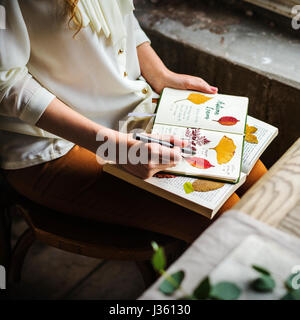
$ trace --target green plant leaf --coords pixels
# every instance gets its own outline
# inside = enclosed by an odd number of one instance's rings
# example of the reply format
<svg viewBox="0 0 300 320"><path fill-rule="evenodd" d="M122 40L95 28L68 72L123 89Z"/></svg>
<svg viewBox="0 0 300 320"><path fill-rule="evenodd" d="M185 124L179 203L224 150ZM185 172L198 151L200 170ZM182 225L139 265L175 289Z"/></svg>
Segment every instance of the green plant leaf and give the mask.
<svg viewBox="0 0 300 320"><path fill-rule="evenodd" d="M215 285L212 286L209 297L213 299L224 300L234 300L238 299L241 293L241 289L233 283L229 282L220 282Z"/></svg>
<svg viewBox="0 0 300 320"><path fill-rule="evenodd" d="M260 273L265 275L269 275L270 277L271 273L271 272L264 268L260 266L256 265L252 265L252 268Z"/></svg>
<svg viewBox="0 0 300 320"><path fill-rule="evenodd" d="M181 270L169 276L171 279L168 278L163 280L159 287L159 290L166 295L170 295L174 293L179 287L185 276L184 271Z"/></svg>
<svg viewBox="0 0 300 320"><path fill-rule="evenodd" d="M293 297L294 300L300 300L300 289L296 290L294 290L290 292Z"/></svg>
<svg viewBox="0 0 300 320"><path fill-rule="evenodd" d="M156 271L160 271L164 269L166 265L166 259L165 255L164 250L161 246L160 248L156 242L153 242L151 243L154 250L155 251L151 261L153 266Z"/></svg>
<svg viewBox="0 0 300 320"><path fill-rule="evenodd" d="M152 241L151 244L154 251L158 250L159 248L158 244L154 241Z"/></svg>
<svg viewBox="0 0 300 320"><path fill-rule="evenodd" d="M187 181L184 185L184 189L187 194L192 193L190 192L194 192L194 187L193 189L192 183L188 182Z"/></svg>
<svg viewBox="0 0 300 320"><path fill-rule="evenodd" d="M196 288L193 293L193 297L194 295L198 300L207 299L209 296L211 288L210 280L209 277L206 277L206 278L202 280L198 286Z"/></svg>
<svg viewBox="0 0 300 320"><path fill-rule="evenodd" d="M292 294L290 293L292 292L289 292L285 294L280 300L295 300Z"/></svg>
<svg viewBox="0 0 300 320"><path fill-rule="evenodd" d="M292 291L296 290L293 286L293 282L292 284L294 277L298 277L296 278L299 279L299 276L300 272L296 272L298 273L294 273L289 276L285 282L285 285L288 290L292 290ZM299 281L300 280L296 281L299 282Z"/></svg>
<svg viewBox="0 0 300 320"><path fill-rule="evenodd" d="M252 280L251 285L252 289L258 292L272 292L276 285L276 284L273 278L269 275L261 274L261 276L253 281Z"/></svg>
<svg viewBox="0 0 300 320"><path fill-rule="evenodd" d="M300 300L300 289L296 290L293 290L286 293L281 299L282 300Z"/></svg>

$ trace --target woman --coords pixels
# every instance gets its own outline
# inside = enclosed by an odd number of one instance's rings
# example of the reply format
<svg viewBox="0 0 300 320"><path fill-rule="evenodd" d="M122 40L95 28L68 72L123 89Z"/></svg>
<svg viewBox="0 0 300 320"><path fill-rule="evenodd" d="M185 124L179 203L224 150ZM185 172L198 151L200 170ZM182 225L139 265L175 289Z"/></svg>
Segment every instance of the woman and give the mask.
<svg viewBox="0 0 300 320"><path fill-rule="evenodd" d="M211 86L200 78L174 73L167 69L151 47L150 42L134 17L132 0L32 0L28 1L0 0L6 11L6 30L1 30L0 47L1 66L0 73L0 149L1 165L9 182L17 191L36 202L61 212L101 221L137 227L170 235L188 242L193 241L209 223L205 218L102 174L102 163L94 154L105 141L116 141L117 149L128 150L133 147L149 151L161 160L157 163L122 164L125 169L143 178L148 177L161 170L175 165L181 158L178 148L171 149L155 144L144 144L133 139L130 134L115 131L119 120L138 105L144 110L152 110L152 89L158 93L165 87L196 90L212 94L217 92L217 88ZM250 176L248 186L266 171L260 162ZM239 198L235 193L220 211L232 206ZM119 162L120 154L116 153L115 161ZM182 142L174 139L179 146ZM141 73L146 80L140 79Z"/></svg>

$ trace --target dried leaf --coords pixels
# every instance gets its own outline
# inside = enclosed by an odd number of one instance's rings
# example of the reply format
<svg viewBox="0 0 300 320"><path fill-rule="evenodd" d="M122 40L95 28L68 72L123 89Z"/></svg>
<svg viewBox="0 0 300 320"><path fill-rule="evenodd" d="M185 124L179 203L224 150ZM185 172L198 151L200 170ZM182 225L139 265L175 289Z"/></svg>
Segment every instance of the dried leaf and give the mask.
<svg viewBox="0 0 300 320"><path fill-rule="evenodd" d="M197 179L199 180L195 180L192 184L194 190L200 192L206 192L219 189L220 188L224 186L224 183L218 182L202 179Z"/></svg>
<svg viewBox="0 0 300 320"><path fill-rule="evenodd" d="M218 120L212 120L218 122L219 122L219 124L227 126L231 126L237 124L235 123L239 122L239 120L233 117L227 116L223 116L225 117L222 117Z"/></svg>
<svg viewBox="0 0 300 320"><path fill-rule="evenodd" d="M208 97L199 93L192 93L188 96L187 100L188 100L195 104L202 104L212 99L211 97Z"/></svg>
<svg viewBox="0 0 300 320"><path fill-rule="evenodd" d="M185 134L186 138L187 136L189 140L192 145L197 145L201 146L209 143L210 141L205 136L201 136L201 129L193 128L187 128Z"/></svg>
<svg viewBox="0 0 300 320"><path fill-rule="evenodd" d="M252 143L257 144L258 142L258 140L256 136L252 134L249 134L245 136L245 141L249 142L247 143Z"/></svg>
<svg viewBox="0 0 300 320"><path fill-rule="evenodd" d="M245 141L249 143L252 143L257 144L258 142L258 140L256 136L252 134L255 133L257 130L257 128L253 126L250 126L246 125L245 136Z"/></svg>
<svg viewBox="0 0 300 320"><path fill-rule="evenodd" d="M159 178L176 178L177 176L175 175L163 173L156 173L154 176L154 177Z"/></svg>
<svg viewBox="0 0 300 320"><path fill-rule="evenodd" d="M255 133L257 130L257 128L253 126L248 126L246 123L246 134L248 134Z"/></svg>
<svg viewBox="0 0 300 320"><path fill-rule="evenodd" d="M185 99L183 99L175 101L175 103L181 101L188 100L193 103L196 104L202 104L212 99L212 97L208 97L202 94L198 93L192 93Z"/></svg>
<svg viewBox="0 0 300 320"><path fill-rule="evenodd" d="M210 148L213 149L217 152L217 160L219 164L224 164L229 162L233 157L235 153L236 147L236 146L231 138L226 137L228 136L223 136L219 143L215 148Z"/></svg>
<svg viewBox="0 0 300 320"><path fill-rule="evenodd" d="M192 184L193 183L187 182L186 182L183 187L184 187L185 192L188 194L194 191Z"/></svg>
<svg viewBox="0 0 300 320"><path fill-rule="evenodd" d="M201 169L209 169L210 167L214 167L209 161L203 158L197 157L189 157L184 159L192 166Z"/></svg>

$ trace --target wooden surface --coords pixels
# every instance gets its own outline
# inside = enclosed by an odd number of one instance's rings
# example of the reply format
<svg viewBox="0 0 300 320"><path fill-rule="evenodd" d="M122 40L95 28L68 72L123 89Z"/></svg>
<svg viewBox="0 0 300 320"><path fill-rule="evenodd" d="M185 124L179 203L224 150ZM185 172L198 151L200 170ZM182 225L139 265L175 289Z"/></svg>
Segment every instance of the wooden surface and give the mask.
<svg viewBox="0 0 300 320"><path fill-rule="evenodd" d="M286 291L283 286L282 280L287 278L294 267L300 264L300 239L252 218L245 214L235 210L229 210L213 223L167 270L168 274L172 274L182 269L186 274L181 286L184 291L180 290L171 296L166 296L159 291L159 286L163 280L162 277L157 281L147 290L143 294L140 299L154 300L161 299L176 299L181 297L186 294L190 294L205 277L209 276L212 284L215 284L220 281L232 281L238 285L243 291L248 291L247 293L242 295L240 299L257 299L261 300L279 298L283 296ZM281 289L275 293L256 294L249 289L249 282L257 277L257 273L250 266L254 264L258 264L268 269L276 278L277 284L281 283Z"/></svg>
<svg viewBox="0 0 300 320"><path fill-rule="evenodd" d="M263 222L282 230L300 237L300 137L292 146L274 165L265 176L260 179L242 198L240 202L233 208L239 210Z"/></svg>
<svg viewBox="0 0 300 320"><path fill-rule="evenodd" d="M190 247L168 270L170 274L179 270L186 270L186 277L183 287L191 293L195 285L195 279L202 279L213 271L225 258L228 254L248 237L254 234L262 238L266 241L270 240L277 243L286 250L294 253L299 256L300 234L300 137L292 146L275 164L242 198L233 208L234 210L228 212L223 215L195 241ZM153 286L144 292L140 299L164 299L169 298L160 293L158 287L162 280L161 277ZM290 237L289 234L295 235L299 238ZM256 218L250 220L247 215ZM267 225L275 227L270 229ZM176 299L175 295L170 299ZM283 233L275 229L280 229Z"/></svg>

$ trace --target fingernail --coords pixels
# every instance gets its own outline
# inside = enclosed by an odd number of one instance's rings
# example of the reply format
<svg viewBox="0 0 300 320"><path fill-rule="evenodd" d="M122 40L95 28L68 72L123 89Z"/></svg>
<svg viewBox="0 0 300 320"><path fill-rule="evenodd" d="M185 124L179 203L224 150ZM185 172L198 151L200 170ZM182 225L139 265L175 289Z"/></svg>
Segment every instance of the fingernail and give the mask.
<svg viewBox="0 0 300 320"><path fill-rule="evenodd" d="M212 91L216 92L218 89L219 88L215 87L212 86L210 87Z"/></svg>

